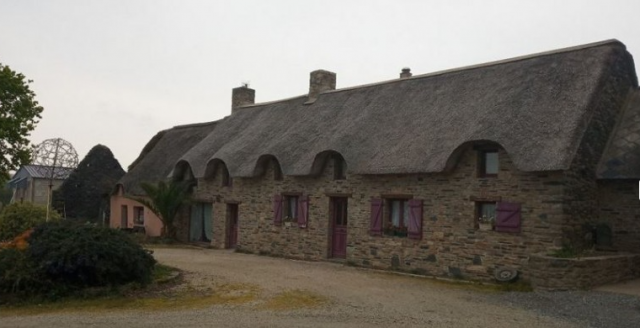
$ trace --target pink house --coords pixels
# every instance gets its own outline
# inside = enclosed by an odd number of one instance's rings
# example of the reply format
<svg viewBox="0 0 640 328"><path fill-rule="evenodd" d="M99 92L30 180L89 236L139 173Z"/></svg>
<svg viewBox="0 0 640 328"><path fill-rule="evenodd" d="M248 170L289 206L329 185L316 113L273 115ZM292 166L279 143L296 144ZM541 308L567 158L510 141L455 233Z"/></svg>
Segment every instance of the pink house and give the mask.
<svg viewBox="0 0 640 328"><path fill-rule="evenodd" d="M128 168L128 173L119 180L111 197L111 214L110 227L115 228L126 228L144 230L148 236L160 236L162 228L162 222L152 211L129 197L146 197L144 191L140 186L141 182L155 183L160 179L169 177L172 173L175 163L187 151L212 131L214 123L202 123L175 127L158 132L145 146L140 155Z"/></svg>

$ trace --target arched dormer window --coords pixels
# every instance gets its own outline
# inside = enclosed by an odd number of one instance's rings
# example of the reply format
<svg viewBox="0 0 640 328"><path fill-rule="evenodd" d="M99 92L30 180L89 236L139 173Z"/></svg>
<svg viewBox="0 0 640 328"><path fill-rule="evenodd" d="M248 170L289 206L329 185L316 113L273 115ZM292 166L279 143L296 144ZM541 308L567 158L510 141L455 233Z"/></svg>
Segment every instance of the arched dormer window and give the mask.
<svg viewBox="0 0 640 328"><path fill-rule="evenodd" d="M224 163L221 166L221 186L226 187L231 187L233 183L233 179L232 179L226 166Z"/></svg>
<svg viewBox="0 0 640 328"><path fill-rule="evenodd" d="M257 177L264 176L270 171L272 172L272 176L274 180L278 181L283 180L283 173L280 165L278 160L275 156L271 155L262 155L258 160L255 167L253 176Z"/></svg>
<svg viewBox="0 0 640 328"><path fill-rule="evenodd" d="M280 166L278 162L274 157L270 162L270 166L271 164L273 168L273 179L277 181L279 181L283 180L283 174Z"/></svg>
<svg viewBox="0 0 640 328"><path fill-rule="evenodd" d="M330 157L333 163L334 173L334 180L345 180L346 178L346 162L343 157L338 154L334 154Z"/></svg>

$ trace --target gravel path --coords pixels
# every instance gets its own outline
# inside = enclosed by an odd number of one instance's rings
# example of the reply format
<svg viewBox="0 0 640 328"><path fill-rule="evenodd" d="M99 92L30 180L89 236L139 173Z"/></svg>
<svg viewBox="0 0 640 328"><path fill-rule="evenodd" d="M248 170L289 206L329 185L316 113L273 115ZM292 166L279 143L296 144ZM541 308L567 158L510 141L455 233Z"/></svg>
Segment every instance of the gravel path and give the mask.
<svg viewBox="0 0 640 328"><path fill-rule="evenodd" d="M248 303L236 305L216 305L198 309L167 311L115 311L111 313L64 313L17 317L4 317L0 319L0 327L155 327L282 327L426 327L586 327L589 323L593 327L627 327L638 318L637 297L603 293L557 293L549 294L525 293L490 294L468 290L428 279L409 277L349 267L334 263L297 261L233 253L222 250L167 248L157 248L154 255L160 262L186 270L187 289L199 290L229 284L249 286L259 291L256 299ZM277 310L265 309L265 304L284 291L298 290L328 301L319 307ZM598 313L614 315L617 321L603 320ZM569 310L558 305L563 302L572 302ZM591 297L588 302L578 302L585 295Z"/></svg>

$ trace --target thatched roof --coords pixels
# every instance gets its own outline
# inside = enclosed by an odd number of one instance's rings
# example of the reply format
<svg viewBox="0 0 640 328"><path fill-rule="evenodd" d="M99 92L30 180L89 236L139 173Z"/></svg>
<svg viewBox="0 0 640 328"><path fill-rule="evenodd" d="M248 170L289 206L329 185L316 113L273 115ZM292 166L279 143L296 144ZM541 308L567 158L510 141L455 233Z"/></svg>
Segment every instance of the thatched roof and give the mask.
<svg viewBox="0 0 640 328"><path fill-rule="evenodd" d="M122 177L118 183L124 186L125 193L132 195L143 195L144 191L140 187L140 182L148 182L152 183L166 178L173 169L176 162L180 157L192 147L202 140L212 131L215 126L216 122L178 126L165 130L161 131L155 135L143 149L139 157L130 165L128 173Z"/></svg>
<svg viewBox="0 0 640 328"><path fill-rule="evenodd" d="M330 149L339 153L346 159L349 173L372 174L439 172L445 169L451 156L460 146L472 141L486 140L498 143L508 152L516 167L523 171L563 170L569 167L591 115L590 101L601 92L602 83L611 73L611 67L622 62L625 67L632 66L632 59L621 42L613 40L487 64L367 85L324 92L310 105L306 95L281 101L245 106L216 124L216 128L194 147L183 143L174 152L187 152L179 158L189 163L196 177L203 177L208 164L213 158L224 161L233 177L254 176L259 157L269 154L277 158L285 175L311 175L315 156ZM167 152L152 159L156 165L162 161L175 164L175 154Z"/></svg>
<svg viewBox="0 0 640 328"><path fill-rule="evenodd" d="M598 175L600 178L613 179L640 179L640 91L635 91L630 96L619 120L614 133L610 139L599 166Z"/></svg>

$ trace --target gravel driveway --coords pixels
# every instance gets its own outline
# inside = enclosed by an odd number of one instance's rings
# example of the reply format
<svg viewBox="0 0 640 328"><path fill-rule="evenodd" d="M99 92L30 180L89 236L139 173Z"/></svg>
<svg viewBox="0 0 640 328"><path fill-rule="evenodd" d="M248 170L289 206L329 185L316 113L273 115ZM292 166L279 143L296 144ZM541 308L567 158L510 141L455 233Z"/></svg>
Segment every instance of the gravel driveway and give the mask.
<svg viewBox="0 0 640 328"><path fill-rule="evenodd" d="M162 263L185 269L186 288L196 291L223 285L247 286L257 294L256 298L246 303L207 306L203 308L168 311L115 311L111 313L65 313L18 317L5 317L0 320L0 327L155 327L317 327L321 326L340 327L587 327L637 327L640 317L638 297L606 293L587 292L577 293L494 293L480 292L427 279L396 275L323 262L305 262L234 253L222 250L168 248L157 248L154 256ZM266 305L286 291L295 291L320 301L316 306L305 308L274 308Z"/></svg>

